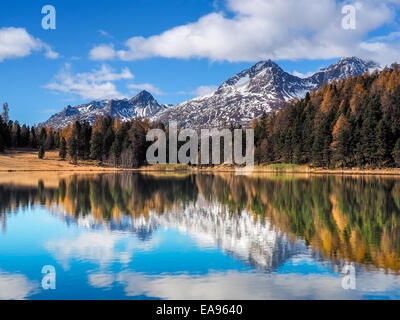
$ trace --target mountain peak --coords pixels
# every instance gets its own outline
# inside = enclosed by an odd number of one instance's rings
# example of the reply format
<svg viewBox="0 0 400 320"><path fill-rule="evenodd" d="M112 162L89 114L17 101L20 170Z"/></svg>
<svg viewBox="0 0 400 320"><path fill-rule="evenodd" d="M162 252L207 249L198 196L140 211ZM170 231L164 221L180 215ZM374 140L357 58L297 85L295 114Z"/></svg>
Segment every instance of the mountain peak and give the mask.
<svg viewBox="0 0 400 320"><path fill-rule="evenodd" d="M237 87L235 88L246 86L249 82L260 74L265 71L273 76L278 74L282 74L284 71L276 63L271 60L267 60L265 61L261 61L257 63L248 69L246 69L237 74L226 81L220 86L217 92L221 93L228 89L228 90L233 87Z"/></svg>
<svg viewBox="0 0 400 320"><path fill-rule="evenodd" d="M62 111L52 116L51 118L41 125L44 126L51 126L54 128L62 128L70 124L79 119L83 121L85 120L91 123L99 116L110 116L114 118L118 116L120 117L122 121L128 121L136 117L144 118L153 116L158 112L167 108L164 106L160 106L155 98L148 91L142 91L130 100L126 99L119 100L119 99L97 101L93 101L89 103L72 107L69 105Z"/></svg>
<svg viewBox="0 0 400 320"><path fill-rule="evenodd" d="M138 95L137 93L136 97L141 97L148 98L153 97L151 93L145 90L141 91Z"/></svg>
<svg viewBox="0 0 400 320"><path fill-rule="evenodd" d="M371 70L379 67L376 63L355 57L345 57L326 68L321 69L313 75L303 79L286 72L276 63L271 60L260 61L249 68L242 71L224 82L216 92L184 102L174 106L159 105L156 99L146 90L142 91L131 99L94 101L87 104L74 107L68 106L61 112L53 116L43 125L61 128L78 119L94 122L95 117L109 115L115 118L118 114L122 120L127 121L137 117L148 118L152 120L165 122L174 121L186 127L199 128L221 127L225 124L233 123L248 124L255 118L259 117L265 112L273 112L281 108L285 102L295 97L300 98L304 97L307 92L321 87L323 83L364 74L367 69Z"/></svg>
<svg viewBox="0 0 400 320"><path fill-rule="evenodd" d="M350 76L357 76L365 73L366 69L370 69L378 67L376 63L355 57L345 57L328 67L321 69L313 75L304 79L285 72L279 65L270 60L260 61L248 69L242 71L224 82L214 93L183 102L156 115L153 119L164 122L175 121L184 126L198 129L205 128L220 128L229 123L239 123L246 126L255 118L259 117L265 112L273 112L281 108L285 102L293 98L301 98L314 88L319 89L323 83L346 78Z"/></svg>
<svg viewBox="0 0 400 320"><path fill-rule="evenodd" d="M257 63L249 69L256 71L262 71L263 69L270 68L277 68L281 69L278 64L277 64L273 61L271 59L267 59L269 60L261 61Z"/></svg>
<svg viewBox="0 0 400 320"><path fill-rule="evenodd" d="M378 64L372 61L366 61L360 58L356 57L343 57L337 62L331 65L326 68L322 68L309 79L314 82L320 84L324 82L331 82L335 79L344 79L351 76L355 76L364 74L368 70L380 69L380 67Z"/></svg>

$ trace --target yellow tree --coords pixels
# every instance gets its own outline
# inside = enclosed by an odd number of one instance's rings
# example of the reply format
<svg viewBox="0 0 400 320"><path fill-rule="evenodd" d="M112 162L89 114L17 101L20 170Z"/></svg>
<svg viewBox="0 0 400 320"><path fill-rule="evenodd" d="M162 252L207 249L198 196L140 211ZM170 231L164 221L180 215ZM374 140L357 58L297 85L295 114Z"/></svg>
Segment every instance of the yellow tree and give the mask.
<svg viewBox="0 0 400 320"><path fill-rule="evenodd" d="M358 115L363 104L367 96L367 92L364 88L362 84L358 81L355 86L353 92L352 96L350 100L350 107L354 115Z"/></svg>

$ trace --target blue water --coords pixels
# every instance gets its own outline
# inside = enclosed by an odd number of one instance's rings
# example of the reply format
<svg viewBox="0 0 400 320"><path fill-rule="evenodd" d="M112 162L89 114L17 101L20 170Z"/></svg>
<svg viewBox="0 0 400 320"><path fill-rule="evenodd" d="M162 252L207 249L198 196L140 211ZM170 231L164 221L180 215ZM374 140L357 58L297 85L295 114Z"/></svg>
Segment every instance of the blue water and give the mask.
<svg viewBox="0 0 400 320"><path fill-rule="evenodd" d="M388 268L376 268L351 261L335 261L323 257L300 237L294 237L278 230L267 218L258 220L244 209L240 214L224 212L225 206L214 200L197 199L182 206L163 208L165 213L139 212L134 216L111 217L107 220L95 221L93 213L72 216L55 201L51 206L37 203L6 210L3 223L3 231L0 235L0 299L212 299L400 299L400 281L397 272ZM352 263L355 269L356 288L346 290L342 284L345 275L340 272L346 263ZM55 270L55 289L45 290L42 285L42 268L47 265L53 266ZM224 218L219 220L221 214Z"/></svg>

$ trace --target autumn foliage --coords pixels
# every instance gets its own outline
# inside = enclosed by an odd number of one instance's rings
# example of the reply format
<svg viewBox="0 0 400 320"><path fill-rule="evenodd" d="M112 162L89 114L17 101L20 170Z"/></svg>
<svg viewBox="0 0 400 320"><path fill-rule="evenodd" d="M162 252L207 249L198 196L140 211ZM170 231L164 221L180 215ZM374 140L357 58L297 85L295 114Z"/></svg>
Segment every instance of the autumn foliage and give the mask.
<svg viewBox="0 0 400 320"><path fill-rule="evenodd" d="M265 115L260 119L253 122L256 139L256 158L259 163L280 163L311 164L317 167L360 167L364 168L400 166L400 67L396 63L390 68L386 68L380 72L366 73L361 76L348 78L344 80L335 81L329 84L325 83L320 90L314 90L306 95L304 99L291 101L280 111L275 114Z"/></svg>

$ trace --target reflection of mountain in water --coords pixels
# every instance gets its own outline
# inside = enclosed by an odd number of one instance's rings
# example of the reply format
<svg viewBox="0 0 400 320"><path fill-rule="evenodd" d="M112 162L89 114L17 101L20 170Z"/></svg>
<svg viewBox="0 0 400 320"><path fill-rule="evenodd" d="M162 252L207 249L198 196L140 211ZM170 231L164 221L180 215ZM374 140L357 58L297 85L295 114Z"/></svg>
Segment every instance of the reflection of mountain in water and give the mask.
<svg viewBox="0 0 400 320"><path fill-rule="evenodd" d="M216 247L221 249L239 260L250 265L255 268L270 271L279 266L290 257L307 249L304 241L290 241L282 232L275 229L267 219L263 221L244 209L240 214L233 214L229 212L226 206L214 201L207 201L200 195L197 201L191 203L184 207L176 206L172 210L159 214L151 210L146 218L142 215L138 217L122 216L118 222L113 219L108 223L104 222L98 223L93 216L80 216L73 218L62 213L62 208L51 210L68 224L75 224L79 226L97 230L105 228L112 231L123 231L133 233L139 239L143 241L150 240L154 232L158 229L165 229L170 228L189 235L200 247Z"/></svg>
<svg viewBox="0 0 400 320"><path fill-rule="evenodd" d="M278 231L266 220L263 222L244 209L240 214L232 214L227 211L226 206L216 202L212 203L206 201L200 196L197 202L186 207L181 211L175 211L158 216L160 225L176 229L191 236L201 246L218 247L227 252L236 258L249 264L258 269L270 270L282 264L281 263L296 253L306 249L305 244L301 241L294 243L290 242L282 232Z"/></svg>
<svg viewBox="0 0 400 320"><path fill-rule="evenodd" d="M93 215L73 217L68 215L64 212L62 207L52 206L51 209L51 213L64 221L68 225L79 225L77 226L97 230L104 230L128 232L134 234L139 240L144 241L150 240L153 234L160 226L159 222L155 219L145 219L143 216L133 219L129 216L122 215L124 216L119 217L118 221L112 218L109 222L105 221L97 222Z"/></svg>
<svg viewBox="0 0 400 320"><path fill-rule="evenodd" d="M273 269L292 255L309 247L312 253L335 264L345 261L400 272L400 180L395 178L369 177L360 178L332 176L311 177L281 176L243 176L200 174L172 174L157 176L146 174L114 174L83 176L73 176L53 182L52 187L40 180L29 187L12 184L0 183L0 214L4 232L6 232L6 216L34 205L42 205L66 222L93 229L105 229L132 233L144 241L150 240L157 228L173 228L189 234L201 246L217 247L252 266L266 270Z"/></svg>

